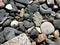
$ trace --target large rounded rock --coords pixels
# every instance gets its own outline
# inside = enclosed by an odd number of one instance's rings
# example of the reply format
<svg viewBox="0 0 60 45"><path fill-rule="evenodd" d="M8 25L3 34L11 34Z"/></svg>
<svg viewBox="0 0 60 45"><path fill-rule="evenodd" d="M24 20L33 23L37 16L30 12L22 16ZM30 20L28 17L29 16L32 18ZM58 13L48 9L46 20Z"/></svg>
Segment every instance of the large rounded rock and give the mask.
<svg viewBox="0 0 60 45"><path fill-rule="evenodd" d="M53 25L49 22L45 22L41 24L41 29L42 33L46 34L50 34L54 32L55 29Z"/></svg>

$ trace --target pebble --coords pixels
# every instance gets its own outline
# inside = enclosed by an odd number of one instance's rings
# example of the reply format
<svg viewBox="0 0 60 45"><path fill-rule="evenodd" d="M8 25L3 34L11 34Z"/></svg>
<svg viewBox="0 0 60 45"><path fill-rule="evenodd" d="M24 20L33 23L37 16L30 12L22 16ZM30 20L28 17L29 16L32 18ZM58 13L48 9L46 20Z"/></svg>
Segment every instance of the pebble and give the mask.
<svg viewBox="0 0 60 45"><path fill-rule="evenodd" d="M58 9L58 6L56 5L53 6L54 9Z"/></svg>
<svg viewBox="0 0 60 45"><path fill-rule="evenodd" d="M56 13L56 18L60 19L60 13Z"/></svg>
<svg viewBox="0 0 60 45"><path fill-rule="evenodd" d="M47 4L49 5L53 4L54 5L55 4L54 0L47 0Z"/></svg>
<svg viewBox="0 0 60 45"><path fill-rule="evenodd" d="M4 0L0 0L0 8L5 6L4 2L2 1Z"/></svg>
<svg viewBox="0 0 60 45"><path fill-rule="evenodd" d="M60 29L60 19L57 19L53 21L53 23L55 27L55 28Z"/></svg>
<svg viewBox="0 0 60 45"><path fill-rule="evenodd" d="M33 17L34 15L33 19L36 26L40 26L41 24L42 19L43 19L42 15L38 12L34 13Z"/></svg>
<svg viewBox="0 0 60 45"><path fill-rule="evenodd" d="M58 38L59 36L59 31L57 30L53 33L55 38Z"/></svg>
<svg viewBox="0 0 60 45"><path fill-rule="evenodd" d="M57 3L60 7L60 0L56 0Z"/></svg>
<svg viewBox="0 0 60 45"><path fill-rule="evenodd" d="M35 27L38 32L41 33L41 29L39 27Z"/></svg>
<svg viewBox="0 0 60 45"><path fill-rule="evenodd" d="M41 4L43 5L40 5L40 12L43 14L49 14L53 11L52 10L51 8L47 8L49 7L45 4Z"/></svg>
<svg viewBox="0 0 60 45"><path fill-rule="evenodd" d="M45 40L47 36L44 34L39 34L37 40L38 43L40 43Z"/></svg>
<svg viewBox="0 0 60 45"><path fill-rule="evenodd" d="M32 44L30 45L36 45L36 42L32 42Z"/></svg>
<svg viewBox="0 0 60 45"><path fill-rule="evenodd" d="M5 8L9 10L12 10L13 8L11 4L7 4Z"/></svg>
<svg viewBox="0 0 60 45"><path fill-rule="evenodd" d="M3 0L3 1L6 5L8 2L8 0Z"/></svg>
<svg viewBox="0 0 60 45"><path fill-rule="evenodd" d="M54 32L55 29L53 25L49 22L45 22L43 23L42 23L40 28L41 28L42 33L46 34L50 34ZM49 25L48 26L48 24L49 24ZM46 27L47 27L47 28L46 29Z"/></svg>
<svg viewBox="0 0 60 45"><path fill-rule="evenodd" d="M28 28L32 27L34 24L33 22L30 22L26 20L23 22L25 27Z"/></svg>
<svg viewBox="0 0 60 45"><path fill-rule="evenodd" d="M52 10L51 16L55 17L56 15L57 14L53 11Z"/></svg>
<svg viewBox="0 0 60 45"><path fill-rule="evenodd" d="M25 13L24 8L22 8L20 12L20 17L23 17L24 15L24 11Z"/></svg>
<svg viewBox="0 0 60 45"><path fill-rule="evenodd" d="M41 3L43 3L47 0L37 0Z"/></svg>

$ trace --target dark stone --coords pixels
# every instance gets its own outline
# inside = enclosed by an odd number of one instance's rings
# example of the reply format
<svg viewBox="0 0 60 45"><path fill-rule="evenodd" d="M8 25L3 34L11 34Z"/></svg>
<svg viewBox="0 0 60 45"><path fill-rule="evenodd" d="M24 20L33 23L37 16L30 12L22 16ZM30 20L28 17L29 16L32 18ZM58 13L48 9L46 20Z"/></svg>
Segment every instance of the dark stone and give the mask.
<svg viewBox="0 0 60 45"><path fill-rule="evenodd" d="M55 27L56 28L60 29L60 19L56 19L56 21L55 19L53 23Z"/></svg>
<svg viewBox="0 0 60 45"><path fill-rule="evenodd" d="M30 22L26 20L23 22L25 27L28 28L32 27L34 24L33 22Z"/></svg>
<svg viewBox="0 0 60 45"><path fill-rule="evenodd" d="M15 37L15 33L20 34L21 32L16 30L16 29L10 27L6 27L5 29L4 27L4 35L6 40L9 40Z"/></svg>
<svg viewBox="0 0 60 45"><path fill-rule="evenodd" d="M18 8L24 8L26 6L20 3L16 3L18 2L15 3Z"/></svg>
<svg viewBox="0 0 60 45"><path fill-rule="evenodd" d="M30 4L28 3L32 0L16 0L14 1L19 2L25 4Z"/></svg>
<svg viewBox="0 0 60 45"><path fill-rule="evenodd" d="M45 4L41 4L43 5L40 5L40 10L42 14L48 14L52 12L52 9L51 8L47 8L49 7Z"/></svg>

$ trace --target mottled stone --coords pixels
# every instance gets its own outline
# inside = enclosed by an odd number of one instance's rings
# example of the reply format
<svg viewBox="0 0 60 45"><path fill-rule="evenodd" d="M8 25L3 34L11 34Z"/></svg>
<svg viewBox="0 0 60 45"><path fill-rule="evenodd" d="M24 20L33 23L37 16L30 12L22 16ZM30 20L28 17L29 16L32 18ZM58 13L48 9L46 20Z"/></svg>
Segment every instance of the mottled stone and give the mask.
<svg viewBox="0 0 60 45"><path fill-rule="evenodd" d="M38 44L39 43L45 40L47 36L44 34L39 34L37 40Z"/></svg>
<svg viewBox="0 0 60 45"><path fill-rule="evenodd" d="M58 38L59 36L59 31L57 30L53 33L55 38Z"/></svg>
<svg viewBox="0 0 60 45"><path fill-rule="evenodd" d="M42 33L46 34L50 34L54 32L55 29L53 25L49 22L45 22L43 23L42 23L40 28L41 28Z"/></svg>
<svg viewBox="0 0 60 45"><path fill-rule="evenodd" d="M22 33L24 34L21 34L18 36L8 41L1 45L31 45L31 43L27 36L25 35L27 34Z"/></svg>
<svg viewBox="0 0 60 45"><path fill-rule="evenodd" d="M41 24L42 19L43 19L42 15L38 12L36 12L35 14L34 12L34 16L33 19L36 26L40 26Z"/></svg>

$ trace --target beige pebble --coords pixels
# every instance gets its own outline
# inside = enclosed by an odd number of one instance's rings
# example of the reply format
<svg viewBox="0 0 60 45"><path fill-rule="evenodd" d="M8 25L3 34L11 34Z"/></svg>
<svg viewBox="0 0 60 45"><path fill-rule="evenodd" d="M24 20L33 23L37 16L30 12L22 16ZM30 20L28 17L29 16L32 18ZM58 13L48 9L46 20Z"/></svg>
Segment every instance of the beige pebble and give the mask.
<svg viewBox="0 0 60 45"><path fill-rule="evenodd" d="M59 36L59 31L57 30L53 33L55 38L58 38Z"/></svg>
<svg viewBox="0 0 60 45"><path fill-rule="evenodd" d="M12 26L10 27L17 27L19 23L18 22L17 20L13 20L10 25Z"/></svg>
<svg viewBox="0 0 60 45"><path fill-rule="evenodd" d="M32 42L31 45L36 45L36 42Z"/></svg>
<svg viewBox="0 0 60 45"><path fill-rule="evenodd" d="M24 15L24 8L22 8L20 12L20 17L23 17Z"/></svg>
<svg viewBox="0 0 60 45"><path fill-rule="evenodd" d="M45 35L47 34L39 34L37 40L38 44L39 43L45 40L47 36Z"/></svg>

